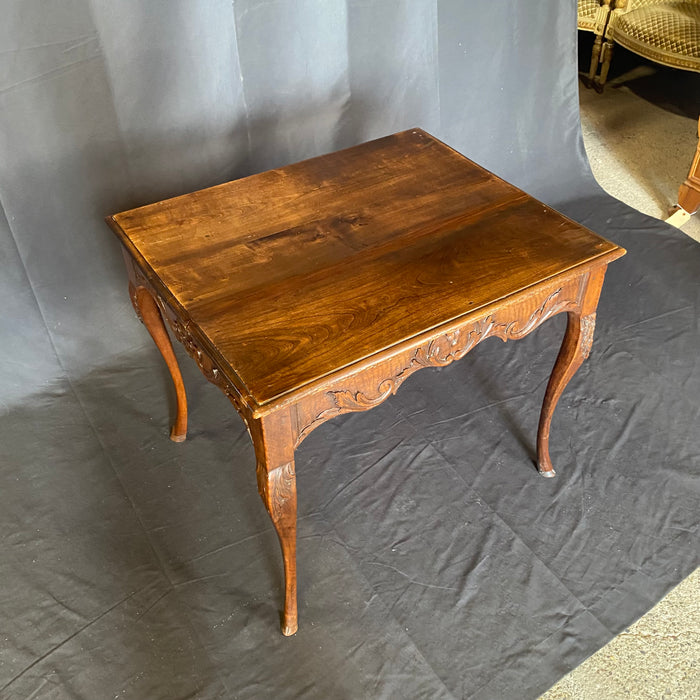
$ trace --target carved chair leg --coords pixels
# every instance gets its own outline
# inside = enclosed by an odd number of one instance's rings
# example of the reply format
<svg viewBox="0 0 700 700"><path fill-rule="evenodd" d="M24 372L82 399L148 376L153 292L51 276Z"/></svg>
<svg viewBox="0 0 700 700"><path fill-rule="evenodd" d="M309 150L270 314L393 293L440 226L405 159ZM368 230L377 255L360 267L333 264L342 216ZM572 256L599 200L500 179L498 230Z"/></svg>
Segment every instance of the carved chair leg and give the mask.
<svg viewBox="0 0 700 700"><path fill-rule="evenodd" d="M537 443L537 455L538 469L541 475L547 477L555 476L549 453L549 441L551 422L554 410L561 395L569 382L589 354L593 338L595 323L595 311L583 317L577 312L569 312L567 327L563 342L546 390L538 428Z"/></svg>
<svg viewBox="0 0 700 700"><path fill-rule="evenodd" d="M285 598L281 629L285 636L292 636L298 630L296 552L297 500L294 458L294 441L290 438L289 423L285 416L271 415L251 422L250 430L256 452L257 462L257 478L258 490L275 528L280 544L284 564L285 586Z"/></svg>
<svg viewBox="0 0 700 700"><path fill-rule="evenodd" d="M186 439L187 425L187 402L184 384L174 351L158 305L149 291L143 287L139 287L130 291L139 315L159 350L168 367L175 388L177 400L177 415L170 434L170 439L176 442L181 442Z"/></svg>
<svg viewBox="0 0 700 700"><path fill-rule="evenodd" d="M591 61L586 81L586 87L591 87L597 72L601 54L603 35L596 35L592 48Z"/></svg>
<svg viewBox="0 0 700 700"><path fill-rule="evenodd" d="M614 47L614 43L609 40L604 43L602 51L602 65L600 74L597 80L595 81L594 86L597 92L602 92L606 82L612 59Z"/></svg>

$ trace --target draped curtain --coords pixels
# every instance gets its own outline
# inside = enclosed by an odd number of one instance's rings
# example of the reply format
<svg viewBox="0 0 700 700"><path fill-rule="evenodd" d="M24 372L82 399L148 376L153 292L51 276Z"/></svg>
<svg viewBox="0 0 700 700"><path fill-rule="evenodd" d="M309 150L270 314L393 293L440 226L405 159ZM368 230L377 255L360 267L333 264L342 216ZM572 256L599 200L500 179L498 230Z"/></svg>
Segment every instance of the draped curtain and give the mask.
<svg viewBox="0 0 700 700"><path fill-rule="evenodd" d="M537 12L519 0L220 0L67 0L57 3L40 0L2 0L0 31L0 173L2 293L7 303L0 332L9 362L1 367L4 402L37 390L61 370L78 376L144 341L124 301L123 276L117 245L101 220L108 214L313 156L419 125L481 164L554 204L579 189L588 172L580 152L577 113L569 98L575 88L574 6L554 0L538 4ZM562 151L578 162L563 162Z"/></svg>

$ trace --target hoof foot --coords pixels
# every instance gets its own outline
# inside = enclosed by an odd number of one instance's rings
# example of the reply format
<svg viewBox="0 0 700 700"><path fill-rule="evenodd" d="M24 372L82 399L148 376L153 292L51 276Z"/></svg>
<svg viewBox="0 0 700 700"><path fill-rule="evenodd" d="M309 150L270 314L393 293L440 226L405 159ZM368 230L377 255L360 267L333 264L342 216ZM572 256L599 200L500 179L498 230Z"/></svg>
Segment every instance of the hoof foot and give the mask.
<svg viewBox="0 0 700 700"><path fill-rule="evenodd" d="M293 635L297 632L298 628L298 624L293 624L295 625L283 625L282 628L282 634L285 636L291 636Z"/></svg>
<svg viewBox="0 0 700 700"><path fill-rule="evenodd" d="M538 469L538 473L543 477L547 478L551 478L555 477L556 473L553 469L548 470Z"/></svg>
<svg viewBox="0 0 700 700"><path fill-rule="evenodd" d="M179 443L184 442L186 439L186 433L182 434L177 434L171 431L170 436L170 440L174 442Z"/></svg>

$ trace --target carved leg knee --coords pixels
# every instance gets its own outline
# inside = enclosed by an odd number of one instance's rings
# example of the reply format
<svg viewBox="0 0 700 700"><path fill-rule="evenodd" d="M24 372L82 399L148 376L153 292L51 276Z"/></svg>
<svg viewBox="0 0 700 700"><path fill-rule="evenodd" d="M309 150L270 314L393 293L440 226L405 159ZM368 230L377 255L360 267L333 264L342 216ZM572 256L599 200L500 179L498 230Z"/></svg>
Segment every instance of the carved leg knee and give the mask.
<svg viewBox="0 0 700 700"><path fill-rule="evenodd" d="M293 461L268 471L267 465L259 462L257 468L257 476L259 493L270 515L278 536L283 556L285 577L285 599L282 626L282 632L286 637L294 634L298 628L297 605L296 556L296 511L297 507L296 482Z"/></svg>

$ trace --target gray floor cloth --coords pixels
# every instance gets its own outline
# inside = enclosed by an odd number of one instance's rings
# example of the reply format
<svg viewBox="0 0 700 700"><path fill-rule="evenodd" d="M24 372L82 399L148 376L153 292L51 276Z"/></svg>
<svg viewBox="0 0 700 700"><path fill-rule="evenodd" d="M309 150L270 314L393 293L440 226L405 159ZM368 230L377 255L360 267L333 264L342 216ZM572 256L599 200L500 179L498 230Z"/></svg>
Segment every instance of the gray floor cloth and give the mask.
<svg viewBox="0 0 700 700"><path fill-rule="evenodd" d="M698 564L697 523L700 268L698 246L677 231L621 205L597 188L585 163L577 115L573 12L553 0L544 30L515 3L481 9L466 22L462 3L439 3L429 16L438 37L434 55L437 93L420 92L426 102L437 99L439 116L413 97L399 60L388 60L398 42L371 42L373 25L392 17L361 3L349 3L352 106L342 130L330 129L338 146L417 124L629 250L611 269L602 295L593 352L560 401L553 425L552 454L559 473L555 480L539 479L532 464L538 409L565 325L561 314L520 342L485 341L457 364L415 374L390 401L369 412L339 417L316 430L298 449L300 632L289 640L277 633L282 573L276 538L255 490L253 451L243 426L226 400L180 351L191 406L191 435L181 446L166 440L173 398L164 366L128 306L117 250L98 217L137 202L130 188L139 177L152 183L138 197L156 199L166 187L192 189L194 182L160 183L158 169L179 173L189 156L125 127L144 104L118 91L150 85L170 64L150 54L139 64L124 53L127 34L106 29L107 4L90 3L100 50L75 64L0 93L4 164L0 175L2 279L4 300L0 484L0 621L0 698L74 698L513 698L534 697L644 612ZM248 116L249 170L327 150L333 139L285 151L286 127ZM89 118L73 127L45 105L103 106L103 70L123 112L115 117L131 181L110 157L112 121L98 139ZM235 3L241 72L254 77L261 37L275 30L268 4ZM405 89L386 104L359 100L379 64L379 78ZM246 81L248 110L265 108L263 97L299 84L281 77L276 85ZM486 31L495 22L511 32L492 63L472 63L494 45ZM227 170L210 161L196 184L203 185L245 169L232 159ZM148 16L142 28L158 46L170 37ZM312 109L308 117L322 132L328 115ZM82 30L75 16L67 38L77 43ZM115 79L118 59L135 84ZM401 25L416 47L421 27ZM383 53L384 63L367 59L368 45ZM29 48L32 32L12 27ZM207 80L182 70L176 80ZM59 20L50 13L44 22L55 32Z"/></svg>

